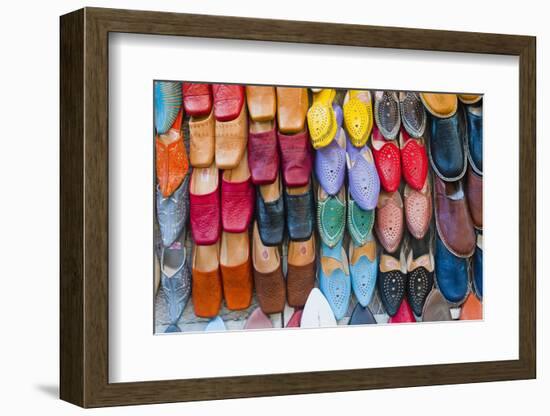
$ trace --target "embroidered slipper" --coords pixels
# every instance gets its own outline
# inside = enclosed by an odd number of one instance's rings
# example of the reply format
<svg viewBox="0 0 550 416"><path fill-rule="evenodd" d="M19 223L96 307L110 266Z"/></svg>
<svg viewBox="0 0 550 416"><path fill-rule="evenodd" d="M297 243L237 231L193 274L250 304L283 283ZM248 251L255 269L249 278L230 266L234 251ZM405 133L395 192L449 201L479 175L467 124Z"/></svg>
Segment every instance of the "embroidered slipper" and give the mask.
<svg viewBox="0 0 550 416"><path fill-rule="evenodd" d="M284 308L286 300L286 287L281 266L281 261L278 247L272 247L264 246L259 235L257 223L255 223L253 230L252 257L254 280L258 302L262 311L266 314L270 314L282 312Z"/></svg>
<svg viewBox="0 0 550 416"><path fill-rule="evenodd" d="M164 197L169 197L180 185L188 172L189 165L186 148L184 144L183 133L181 129L182 111L180 111L172 127L164 134L157 135L156 140L156 169L157 179L161 192Z"/></svg>
<svg viewBox="0 0 550 416"><path fill-rule="evenodd" d="M165 248L172 245L181 234L187 221L189 210L189 199L188 195L189 185L189 175L186 176L182 183L170 197L164 197L158 184L156 190L156 210L162 243Z"/></svg>
<svg viewBox="0 0 550 416"><path fill-rule="evenodd" d="M167 132L174 123L182 106L182 88L180 82L155 81L153 94L154 96L154 122L157 135L158 134L163 134Z"/></svg>
<svg viewBox="0 0 550 416"><path fill-rule="evenodd" d="M383 252L380 257L377 284L379 295L385 310L391 318L396 315L401 304L405 296L406 290L406 284L407 276L402 270L400 255L395 256L385 252Z"/></svg>
<svg viewBox="0 0 550 416"><path fill-rule="evenodd" d="M214 113L216 120L220 122L226 122L234 120L242 113L242 109L244 106L244 87L240 85L220 84L212 84Z"/></svg>
<svg viewBox="0 0 550 416"><path fill-rule="evenodd" d="M314 94L312 106L310 108L307 113L308 126L309 128L311 142L314 148L316 149L327 146L334 138L337 132L337 127L336 116L332 104L337 92L333 89L324 89L318 93Z"/></svg>
<svg viewBox="0 0 550 416"><path fill-rule="evenodd" d="M372 152L369 147L365 145L361 148L357 148L348 141L346 146L347 154L346 153L349 182L348 186L351 194L355 202L364 210L370 210L375 208L377 203L378 197L380 190L380 180L375 165Z"/></svg>
<svg viewBox="0 0 550 416"><path fill-rule="evenodd" d="M271 184L276 180L279 168L279 157L275 121L257 122L252 120L249 125L248 148L248 157L252 178L252 182L257 185Z"/></svg>
<svg viewBox="0 0 550 416"><path fill-rule="evenodd" d="M365 307L370 303L373 297L376 285L378 265L377 248L377 244L371 233L366 244L357 247L351 240L349 245L350 271L352 288L359 304Z"/></svg>
<svg viewBox="0 0 550 416"><path fill-rule="evenodd" d="M250 224L253 215L254 207L254 188L251 181L251 177L248 165L248 160L246 151L238 166L234 169L224 171L222 176L221 193L221 217L223 230L229 232L238 233L246 231Z"/></svg>
<svg viewBox="0 0 550 416"><path fill-rule="evenodd" d="M314 234L312 234L309 240L302 242L290 241L288 247L288 263L286 279L287 289L287 300L289 305L295 308L304 306L309 295L315 284L316 264L316 247Z"/></svg>
<svg viewBox="0 0 550 416"><path fill-rule="evenodd" d="M434 283L434 259L430 247L431 238L428 236L421 240L411 239L410 250L407 257L407 298L416 316L421 316L427 298L433 287Z"/></svg>
<svg viewBox="0 0 550 416"><path fill-rule="evenodd" d="M345 126L352 144L357 147L361 147L366 144L372 131L373 121L372 100L371 93L366 90L349 90L345 95L343 108L344 112L344 116Z"/></svg>
<svg viewBox="0 0 550 416"><path fill-rule="evenodd" d="M265 122L274 120L276 113L276 95L275 88L271 86L246 86L245 90L249 114L252 120L258 122Z"/></svg>
<svg viewBox="0 0 550 416"><path fill-rule="evenodd" d="M412 310L406 298L405 297L402 301L400 306L396 314L389 319L389 323L412 323L417 321Z"/></svg>
<svg viewBox="0 0 550 416"><path fill-rule="evenodd" d="M193 250L192 265L192 296L195 315L199 317L212 318L217 316L220 310L223 298L221 277L219 269L219 242L210 246L200 245L195 245Z"/></svg>
<svg viewBox="0 0 550 416"><path fill-rule="evenodd" d="M315 173L320 185L328 194L333 195L337 194L344 183L346 167L346 136L343 129L339 127L337 137L328 146L318 149L315 154Z"/></svg>
<svg viewBox="0 0 550 416"><path fill-rule="evenodd" d="M247 146L248 132L248 120L246 106L242 106L241 114L233 120L224 122L216 120L215 127L216 136L215 151L215 158L216 164L219 169L233 169L238 165L242 158Z"/></svg>
<svg viewBox="0 0 550 416"><path fill-rule="evenodd" d="M379 198L376 213L376 218L375 227L377 236L379 241L386 251L393 254L399 247L403 234L403 202L399 192L390 193L382 192Z"/></svg>
<svg viewBox="0 0 550 416"><path fill-rule="evenodd" d="M452 116L456 113L458 105L457 94L444 94L424 93L420 93L420 97L426 109L434 116L440 118L447 118Z"/></svg>
<svg viewBox="0 0 550 416"><path fill-rule="evenodd" d="M243 329L264 329L273 328L273 324L267 315L259 308L257 308L251 313L246 322Z"/></svg>
<svg viewBox="0 0 550 416"><path fill-rule="evenodd" d="M417 239L422 239L426 234L429 229L432 217L432 198L429 180L426 180L424 187L419 191L412 188L407 184L404 191L404 210L408 231Z"/></svg>
<svg viewBox="0 0 550 416"><path fill-rule="evenodd" d="M210 245L214 244L219 240L221 231L220 201L219 184L219 172L214 164L207 168L199 168L193 169L191 177L189 197L190 201L190 221L192 236L195 244L200 245Z"/></svg>
<svg viewBox="0 0 550 416"><path fill-rule="evenodd" d="M200 83L184 83L182 84L183 100L184 109L187 115L195 117L204 117L210 114L212 110L213 101L212 96L212 88L210 84Z"/></svg>
<svg viewBox="0 0 550 416"><path fill-rule="evenodd" d="M347 257L345 251L342 246L342 240L340 240L337 245L331 248L321 242L320 257L320 266L318 270L319 288L327 300L337 321L341 319L346 315L351 297L351 284L349 268Z"/></svg>
<svg viewBox="0 0 550 416"><path fill-rule="evenodd" d="M382 135L389 140L393 140L398 136L401 121L400 110L397 93L389 91L376 91L374 95L375 106L374 113L376 124Z"/></svg>
<svg viewBox="0 0 550 416"><path fill-rule="evenodd" d="M223 232L221 237L220 264L223 286L223 291L227 308L231 310L240 310L248 308L252 302L253 282L252 269L251 265L249 236L248 230L242 233L233 233Z"/></svg>
<svg viewBox="0 0 550 416"><path fill-rule="evenodd" d="M302 313L301 324L301 328L310 328L333 327L337 325L337 323L332 310L327 300L318 288L313 288L308 297Z"/></svg>
<svg viewBox="0 0 550 416"><path fill-rule="evenodd" d="M196 116L190 117L189 122L190 148L190 162L193 167L200 168L208 167L213 163L215 155L215 120L212 110L206 117Z"/></svg>
<svg viewBox="0 0 550 416"><path fill-rule="evenodd" d="M290 88L276 87L277 101L277 122L279 130L282 134L290 135L302 132L305 130L305 121L307 112L309 105L308 93L306 88Z"/></svg>
<svg viewBox="0 0 550 416"><path fill-rule="evenodd" d="M397 141L393 140L389 141L384 139L377 127L374 127L372 137L372 151L380 181L383 189L388 192L395 192L399 187L401 180L401 156Z"/></svg>
<svg viewBox="0 0 550 416"><path fill-rule="evenodd" d="M355 245L360 246L364 245L368 241L369 235L372 231L375 220L375 210L363 210L353 199L348 188L347 229Z"/></svg>
<svg viewBox="0 0 550 416"><path fill-rule="evenodd" d="M399 142L401 153L402 170L405 181L415 190L421 190L425 184L428 172L428 159L423 138L417 139L412 139L403 128L399 135Z"/></svg>
<svg viewBox="0 0 550 416"><path fill-rule="evenodd" d="M399 92L399 100L401 117L403 126L410 136L418 139L424 135L427 122L427 115L418 93L410 92Z"/></svg>
<svg viewBox="0 0 550 416"><path fill-rule="evenodd" d="M329 247L334 247L343 237L345 229L346 219L346 200L345 189L343 186L337 195L328 195L319 185L317 196L317 224L320 237L323 242Z"/></svg>

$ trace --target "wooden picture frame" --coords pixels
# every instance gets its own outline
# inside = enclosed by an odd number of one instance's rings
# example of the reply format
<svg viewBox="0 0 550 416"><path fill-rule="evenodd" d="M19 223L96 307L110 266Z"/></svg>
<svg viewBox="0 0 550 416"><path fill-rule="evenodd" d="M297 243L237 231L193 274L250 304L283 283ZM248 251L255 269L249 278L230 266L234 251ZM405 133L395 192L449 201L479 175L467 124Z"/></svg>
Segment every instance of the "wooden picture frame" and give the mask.
<svg viewBox="0 0 550 416"><path fill-rule="evenodd" d="M60 217L60 395L62 399L83 407L93 407L327 392L536 378L536 54L535 37L307 22L91 8L85 8L63 16L60 20L60 103L61 116ZM519 354L518 360L348 370L128 383L109 383L108 372L108 57L108 36L110 32L305 43L368 47L511 55L519 57L520 72L519 89L519 139L520 181L519 233L520 239L519 268Z"/></svg>

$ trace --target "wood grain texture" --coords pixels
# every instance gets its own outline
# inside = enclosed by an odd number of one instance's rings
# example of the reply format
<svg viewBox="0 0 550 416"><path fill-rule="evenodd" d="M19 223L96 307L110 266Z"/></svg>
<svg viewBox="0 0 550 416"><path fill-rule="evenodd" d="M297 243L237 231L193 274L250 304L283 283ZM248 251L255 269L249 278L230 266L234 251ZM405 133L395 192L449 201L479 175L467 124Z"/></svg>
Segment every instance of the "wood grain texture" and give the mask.
<svg viewBox="0 0 550 416"><path fill-rule="evenodd" d="M87 8L61 17L61 305L61 398L84 407L90 407L343 391L381 388L522 379L536 377L535 289L536 215L536 145L535 140L536 100L535 37L303 22L106 9ZM108 32L116 32L286 42L457 52L515 55L520 57L520 141L520 267L518 271L520 294L520 356L518 360L490 362L317 372L132 383L108 383L108 36Z"/></svg>

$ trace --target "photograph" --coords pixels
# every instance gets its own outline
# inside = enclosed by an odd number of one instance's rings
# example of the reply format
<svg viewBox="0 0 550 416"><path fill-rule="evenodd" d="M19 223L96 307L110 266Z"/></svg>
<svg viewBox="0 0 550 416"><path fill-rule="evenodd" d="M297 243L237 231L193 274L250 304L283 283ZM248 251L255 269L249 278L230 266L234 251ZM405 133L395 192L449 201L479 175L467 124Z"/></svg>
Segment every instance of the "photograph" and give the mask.
<svg viewBox="0 0 550 416"><path fill-rule="evenodd" d="M166 80L152 81L154 169L154 216L152 220L154 268L153 273L154 334L371 325L483 320L483 94L362 89L320 88L307 86L245 85Z"/></svg>

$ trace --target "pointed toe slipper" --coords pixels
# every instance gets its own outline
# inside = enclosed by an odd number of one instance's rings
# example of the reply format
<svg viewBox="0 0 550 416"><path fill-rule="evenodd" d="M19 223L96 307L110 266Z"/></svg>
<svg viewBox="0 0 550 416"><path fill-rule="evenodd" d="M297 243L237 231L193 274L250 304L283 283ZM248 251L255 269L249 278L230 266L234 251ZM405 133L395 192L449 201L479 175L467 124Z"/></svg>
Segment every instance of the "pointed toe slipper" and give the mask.
<svg viewBox="0 0 550 416"><path fill-rule="evenodd" d="M299 309L294 311L294 312L290 318L286 326L286 328L297 328L301 326L301 321L303 310Z"/></svg>
<svg viewBox="0 0 550 416"><path fill-rule="evenodd" d="M349 182L349 190L355 202L364 210L370 210L376 207L378 198L380 191L380 180L375 165L372 152L367 145L359 149L353 146L348 141L347 150L347 162Z"/></svg>
<svg viewBox="0 0 550 416"><path fill-rule="evenodd" d="M220 261L220 266L223 286L223 290L227 308L231 310L240 310L248 308L251 304L253 288L253 283L252 268L250 258L250 252L248 231L241 233L231 233L223 232L221 238Z"/></svg>
<svg viewBox="0 0 550 416"><path fill-rule="evenodd" d="M420 191L413 189L407 184L404 191L404 209L407 227L412 236L417 239L422 239L426 234L430 227L432 216L432 199L429 181L426 181L423 189Z"/></svg>
<svg viewBox="0 0 550 416"><path fill-rule="evenodd" d="M364 210L356 203L348 189L347 218L347 228L352 240L357 246L361 246L366 243L373 228L375 220L375 210Z"/></svg>
<svg viewBox="0 0 550 416"><path fill-rule="evenodd" d="M277 103L277 123L280 132L286 135L291 135L305 131L305 124L306 116L309 105L309 100L307 90L306 88L280 87L276 87Z"/></svg>
<svg viewBox="0 0 550 416"><path fill-rule="evenodd" d="M195 315L199 317L209 318L213 318L217 316L220 310L223 297L221 277L219 269L219 243L209 246L195 245L193 250L192 269L192 297Z"/></svg>
<svg viewBox="0 0 550 416"><path fill-rule="evenodd" d="M397 141L393 140L385 140L378 128L374 127L372 137L372 150L378 175L383 189L388 192L394 192L399 188L401 180L401 156Z"/></svg>
<svg viewBox="0 0 550 416"><path fill-rule="evenodd" d="M457 109L458 102L456 94L446 94L424 93L420 93L420 97L426 109L434 116L440 118L447 118L452 116L456 113Z"/></svg>
<svg viewBox="0 0 550 416"><path fill-rule="evenodd" d="M375 230L379 241L387 252L392 253L397 250L401 242L404 230L403 217L403 203L399 192L390 193L382 192L379 199L376 212Z"/></svg>
<svg viewBox="0 0 550 416"><path fill-rule="evenodd" d="M410 305L417 316L421 316L423 308L427 298L433 287L434 283L434 262L433 255L430 250L430 238L428 237L421 240L412 240L412 248L407 257L407 297Z"/></svg>
<svg viewBox="0 0 550 416"><path fill-rule="evenodd" d="M334 196L329 195L319 186L317 201L317 227L322 241L329 247L334 247L343 237L345 229L346 219L346 205L345 190L343 186L339 193Z"/></svg>
<svg viewBox="0 0 550 416"><path fill-rule="evenodd" d="M195 117L199 117L206 116L211 113L213 103L212 92L212 88L210 84L200 83L186 83L184 82L182 86L184 108L187 115Z"/></svg>
<svg viewBox="0 0 550 416"><path fill-rule="evenodd" d="M159 225L162 243L164 247L170 246L179 237L183 230L189 213L189 199L188 195L189 183L189 175L187 175L182 183L170 197L164 197L160 190L160 186L157 186L156 195L156 207L157 217Z"/></svg>
<svg viewBox="0 0 550 416"><path fill-rule="evenodd" d="M427 115L418 93L410 92L399 92L399 100L402 123L405 129L411 137L418 138L422 137L424 134L427 122Z"/></svg>
<svg viewBox="0 0 550 416"><path fill-rule="evenodd" d="M246 322L243 329L264 329L273 328L273 323L265 313L259 308L257 308L251 313Z"/></svg>
<svg viewBox="0 0 550 416"><path fill-rule="evenodd" d="M241 113L235 118L229 121L222 121L216 120L215 127L216 136L215 147L215 158L216 164L219 169L232 169L236 167L242 158L247 146L248 134L248 120L246 106L242 106Z"/></svg>
<svg viewBox="0 0 550 416"><path fill-rule="evenodd" d="M302 313L301 322L301 328L310 328L333 327L337 325L336 319L328 302L320 290L316 288L313 288L308 297Z"/></svg>
<svg viewBox="0 0 550 416"><path fill-rule="evenodd" d="M177 328L177 324L186 306L191 294L191 273L188 266L187 253L185 248L181 241L176 241L172 246L163 249L160 260L161 278L160 283L164 299L167 307L169 324L176 327L173 332L180 332L179 328Z"/></svg>
<svg viewBox="0 0 550 416"><path fill-rule="evenodd" d="M248 161L253 183L256 185L270 184L274 182L277 176L279 168L279 155L277 142L276 127L274 121L260 122L253 121L249 124L248 147Z"/></svg>
<svg viewBox="0 0 550 416"><path fill-rule="evenodd" d="M389 323L412 323L417 321L412 310L406 298L405 297L402 301L400 306L396 314L389 319Z"/></svg>
<svg viewBox="0 0 550 416"><path fill-rule="evenodd" d="M315 174L320 185L327 194L334 195L340 191L344 183L346 168L346 137L343 129L339 128L336 138L328 146L318 149L315 153Z"/></svg>
<svg viewBox="0 0 550 416"><path fill-rule="evenodd" d="M155 129L157 134L163 134L167 132L174 123L182 106L182 88L180 82L162 81L154 81L154 119Z"/></svg>
<svg viewBox="0 0 550 416"><path fill-rule="evenodd" d="M366 306L362 306L361 304L357 303L353 311L349 321L347 325L356 325L373 324L377 324L376 320L370 309Z"/></svg>
<svg viewBox="0 0 550 416"><path fill-rule="evenodd" d="M206 332L217 332L226 331L226 327L224 322L221 317L218 316L211 320L210 320L204 330Z"/></svg>
<svg viewBox="0 0 550 416"><path fill-rule="evenodd" d="M324 89L319 92L314 94L312 106L308 109L307 116L308 126L310 134L310 139L314 149L316 149L327 146L334 138L337 132L337 126L336 115L332 105L334 99L336 95L336 91L333 89Z"/></svg>
<svg viewBox="0 0 550 416"><path fill-rule="evenodd" d="M374 109L374 117L378 128L386 140L394 140L398 135L401 123L401 117L398 97L396 92L388 91L376 91L374 95L375 106Z"/></svg>
<svg viewBox="0 0 550 416"><path fill-rule="evenodd" d="M236 233L240 233L247 230L252 219L254 208L254 188L252 184L246 152L239 164L235 169L229 170L225 170L222 176L221 193L221 212L222 226L225 231Z"/></svg>
<svg viewBox="0 0 550 416"><path fill-rule="evenodd" d="M371 234L368 242L362 246L357 246L352 242L350 242L349 249L349 260L352 289L359 304L365 307L370 303L373 297L376 284L378 267L377 248L375 240Z"/></svg>
<svg viewBox="0 0 550 416"><path fill-rule="evenodd" d="M202 245L210 245L214 244L219 240L221 231L220 197L219 186L219 172L214 164L207 168L194 168L191 176L189 196L190 206L190 221L192 236L195 244Z"/></svg>
<svg viewBox="0 0 550 416"><path fill-rule="evenodd" d="M217 121L224 122L235 120L242 112L244 105L244 87L240 85L220 84L212 84L213 97L214 115Z"/></svg>
<svg viewBox="0 0 550 416"><path fill-rule="evenodd" d="M260 122L270 121L274 120L276 113L276 95L275 88L271 86L245 86L247 104L250 116L253 121Z"/></svg>
<svg viewBox="0 0 550 416"><path fill-rule="evenodd" d="M405 296L406 290L407 276L402 271L402 267L399 258L393 256L387 253L384 253L380 256L377 282L378 292L385 310L390 317L395 316Z"/></svg>
<svg viewBox="0 0 550 416"><path fill-rule="evenodd" d="M428 159L425 146L423 139L414 139L410 137L406 131L403 128L400 133L399 140L401 152L402 172L405 180L413 189L420 190L425 184L428 172Z"/></svg>
<svg viewBox="0 0 550 416"><path fill-rule="evenodd" d="M372 100L370 92L366 90L349 90L346 95L343 108L345 127L349 135L350 140L352 144L357 147L361 147L366 144L372 130L373 122Z"/></svg>
<svg viewBox="0 0 550 416"><path fill-rule="evenodd" d="M345 315L348 309L351 296L351 284L348 261L345 251L342 246L342 240L335 247L331 248L321 242L320 259L320 266L318 270L319 287L332 309L336 320L342 319Z"/></svg>
<svg viewBox="0 0 550 416"><path fill-rule="evenodd" d="M291 307L298 308L304 306L309 295L315 284L316 266L316 248L314 234L309 240L302 242L290 241L288 248L288 258L286 282L287 286L287 302Z"/></svg>

